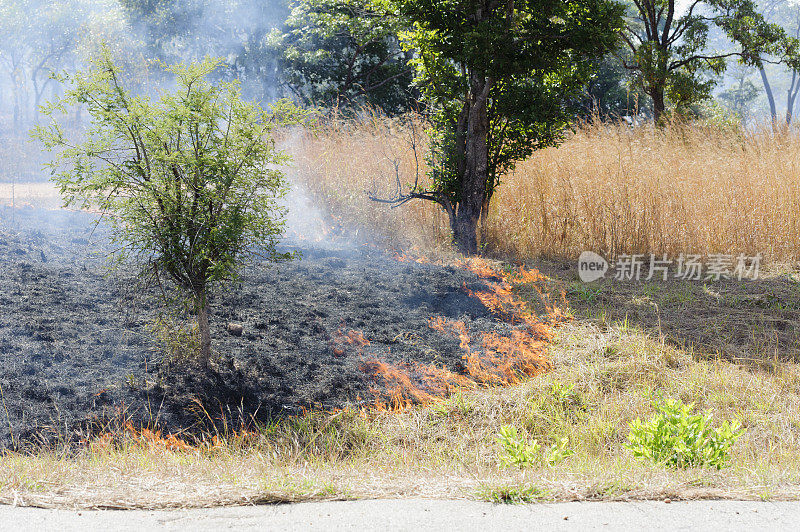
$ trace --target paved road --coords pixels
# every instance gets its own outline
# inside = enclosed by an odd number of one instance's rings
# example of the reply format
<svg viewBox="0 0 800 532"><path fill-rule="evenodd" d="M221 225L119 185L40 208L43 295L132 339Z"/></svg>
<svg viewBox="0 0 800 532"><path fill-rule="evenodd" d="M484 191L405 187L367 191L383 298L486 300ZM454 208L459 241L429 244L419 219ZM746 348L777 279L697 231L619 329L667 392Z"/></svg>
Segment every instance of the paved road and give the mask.
<svg viewBox="0 0 800 532"><path fill-rule="evenodd" d="M503 505L466 501L402 500L371 500L343 502L321 502L266 506L160 511L87 511L49 510L0 506L0 531L87 530L273 530L479 530L483 532L498 530L692 530L796 530L800 528L800 502L749 502L727 501L661 502L596 502L518 505Z"/></svg>

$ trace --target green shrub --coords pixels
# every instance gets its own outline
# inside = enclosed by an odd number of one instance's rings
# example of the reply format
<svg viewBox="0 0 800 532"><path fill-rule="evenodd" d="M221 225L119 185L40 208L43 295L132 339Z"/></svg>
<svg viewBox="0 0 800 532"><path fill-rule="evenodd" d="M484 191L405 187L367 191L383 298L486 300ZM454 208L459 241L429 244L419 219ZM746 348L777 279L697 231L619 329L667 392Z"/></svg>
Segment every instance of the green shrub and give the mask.
<svg viewBox="0 0 800 532"><path fill-rule="evenodd" d="M497 438L503 449L499 457L502 465L506 466L530 467L536 462L539 454L540 447L536 439L530 441L519 434L515 426L505 425L500 428Z"/></svg>
<svg viewBox="0 0 800 532"><path fill-rule="evenodd" d="M637 418L630 425L629 441L625 446L639 459L651 460L675 468L702 467L714 467L719 469L728 463L730 449L743 432L738 422L729 423L725 422L718 428L711 427L711 412L693 413L694 403L687 405L679 401L667 400L653 404L658 413L646 423Z"/></svg>
<svg viewBox="0 0 800 532"><path fill-rule="evenodd" d="M568 438L564 438L544 451L536 439L530 440L519 434L515 426L505 425L500 428L497 439L502 448L499 458L501 464L506 467L514 466L522 468L529 467L538 462L545 462L549 465L554 465L573 455L573 451L567 448Z"/></svg>

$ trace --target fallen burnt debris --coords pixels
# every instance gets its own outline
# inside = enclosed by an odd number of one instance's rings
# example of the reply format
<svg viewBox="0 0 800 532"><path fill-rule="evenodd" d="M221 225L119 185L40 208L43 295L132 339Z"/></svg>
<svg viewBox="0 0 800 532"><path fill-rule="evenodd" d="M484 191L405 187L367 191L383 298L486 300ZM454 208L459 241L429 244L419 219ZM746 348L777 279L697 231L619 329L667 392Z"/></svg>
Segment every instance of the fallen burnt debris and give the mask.
<svg viewBox="0 0 800 532"><path fill-rule="evenodd" d="M534 282L536 274L522 270L503 276L479 262L446 265L397 259L371 246L347 245L316 247L304 243L301 260L275 265L255 264L245 270L240 283L214 295L212 333L217 357L210 371L164 360L148 329L160 310L158 291L143 291L133 274L122 268L109 276L105 257L109 248L102 229L92 232L91 218L85 214L31 210L15 234L0 233L0 385L1 389L0 446L22 445L26 442L85 439L88 432L103 432L118 427L144 427L189 438L245 428L278 416L299 414L305 410L373 407L398 408L448 395L453 389L508 384L543 371L549 366L542 352L551 332L547 321L558 317L552 308L539 317L528 313L511 294L511 281Z"/></svg>

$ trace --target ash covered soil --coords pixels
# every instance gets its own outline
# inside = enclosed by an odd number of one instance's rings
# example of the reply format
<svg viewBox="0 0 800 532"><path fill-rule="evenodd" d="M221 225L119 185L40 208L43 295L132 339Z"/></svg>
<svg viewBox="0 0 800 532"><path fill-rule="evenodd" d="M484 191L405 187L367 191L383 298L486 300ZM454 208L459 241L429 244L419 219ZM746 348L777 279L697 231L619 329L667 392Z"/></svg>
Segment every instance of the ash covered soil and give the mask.
<svg viewBox="0 0 800 532"><path fill-rule="evenodd" d="M157 427L166 433L205 434L221 428L235 428L312 408L331 409L372 401L385 384L361 366L375 358L391 363L430 363L463 374L462 351L457 337L430 329L429 318L438 316L465 321L470 331L501 331L510 327L496 318L466 290L480 290L487 282L469 271L449 266L400 262L372 246L346 244L313 245L287 241L284 249L299 249L302 259L276 265L259 262L246 268L239 283L215 294L212 304L212 337L216 357L211 372L166 362L147 329L162 309L159 290L144 288L133 273L123 268L109 274L109 234L100 226L95 231L91 214L19 208L15 214L15 230L0 227L0 447L15 447L37 442L80 441L90 432L119 423ZM243 332L239 337L228 332L228 323L242 324ZM348 340L352 330L360 332L369 343ZM8 221L10 211L0 209L0 216Z"/></svg>

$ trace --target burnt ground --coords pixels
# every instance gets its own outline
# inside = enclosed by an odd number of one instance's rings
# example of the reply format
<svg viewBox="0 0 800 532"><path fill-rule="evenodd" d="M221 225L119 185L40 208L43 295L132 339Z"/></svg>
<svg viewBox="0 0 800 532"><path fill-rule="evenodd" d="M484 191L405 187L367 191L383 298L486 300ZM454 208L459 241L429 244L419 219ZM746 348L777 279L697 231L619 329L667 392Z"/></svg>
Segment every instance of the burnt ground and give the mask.
<svg viewBox="0 0 800 532"><path fill-rule="evenodd" d="M277 265L258 263L245 269L240 283L214 295L212 331L216 359L210 372L167 361L147 329L162 309L159 290L143 287L133 273L122 268L109 275L107 231L94 230L90 214L29 209L16 212L16 230L0 229L0 447L23 446L28 442L83 439L87 430L101 430L102 424L129 421L138 426L156 426L167 433L204 434L315 408L334 409L371 400L383 384L361 369L363 362L376 357L391 363L410 362L434 364L462 373L462 353L457 337L432 330L428 325L431 315L464 320L471 331L499 330L510 327L493 317L478 300L468 295L465 289L480 290L485 281L469 271L447 266L399 262L374 247L344 243L321 246L284 244L302 251L302 259ZM345 341L350 330L361 332L370 345ZM241 337L228 332L229 322L243 325Z"/></svg>

